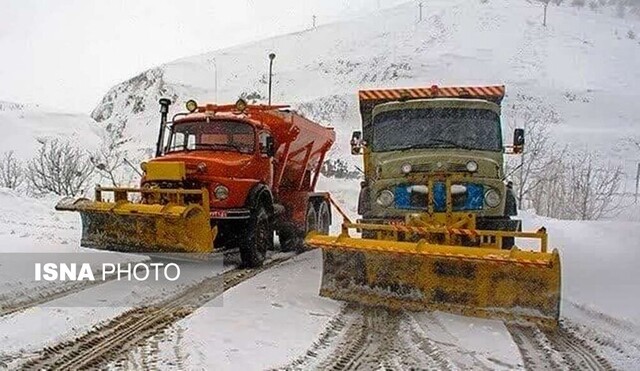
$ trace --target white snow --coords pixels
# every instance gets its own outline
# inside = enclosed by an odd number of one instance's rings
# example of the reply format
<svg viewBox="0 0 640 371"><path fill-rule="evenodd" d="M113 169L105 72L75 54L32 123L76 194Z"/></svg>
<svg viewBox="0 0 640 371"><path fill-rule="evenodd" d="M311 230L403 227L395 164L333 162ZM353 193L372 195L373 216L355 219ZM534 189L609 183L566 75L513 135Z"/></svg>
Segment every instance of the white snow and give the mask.
<svg viewBox="0 0 640 371"><path fill-rule="evenodd" d="M637 273L640 265L640 222L606 221L566 221L540 217L527 213L523 213L523 227L530 230L544 225L549 235L549 244L551 248L556 248L560 251L562 268L563 311L571 312L569 303L585 304L614 317L627 319L640 324L640 296L632 294L640 291L640 277Z"/></svg>
<svg viewBox="0 0 640 371"><path fill-rule="evenodd" d="M26 161L35 156L42 140L57 139L69 141L89 150L96 149L104 130L87 114L70 114L42 109L36 106L25 105L16 103L0 102L0 130L3 134L0 138L0 155L6 151L14 151L17 158Z"/></svg>
<svg viewBox="0 0 640 371"><path fill-rule="evenodd" d="M297 257L265 272L225 292L222 306L214 307L204 307L175 325L182 329L182 349L190 354L187 360L186 369L221 369L254 370L286 365L292 359L304 353L340 309L341 303L317 296L322 268L320 251L316 250Z"/></svg>
<svg viewBox="0 0 640 371"><path fill-rule="evenodd" d="M462 368L470 368L477 367L477 361L481 362L484 366L490 369L513 369L523 365L517 346L513 341L507 329L501 321L473 318L438 312L432 313L420 312L412 315L415 320L416 325L420 327L425 337L438 344L443 351Z"/></svg>
<svg viewBox="0 0 640 371"><path fill-rule="evenodd" d="M133 308L153 305L192 285L223 272L224 268L221 262L203 265L195 264L182 265L180 279L174 282L162 279L157 282L149 281L139 282L127 280L125 274L118 279L99 284L86 289L0 318L0 342L3 346L0 350L0 359L9 358L17 354L28 355L53 344L75 338L92 329L95 325L111 319Z"/></svg>
<svg viewBox="0 0 640 371"><path fill-rule="evenodd" d="M558 110L564 122L552 131L559 144L601 152L611 161L625 165L628 192L639 153L616 149L622 138L639 135L640 97L639 42L618 36L637 26L636 21L563 6L550 8L549 26L540 26L541 7L534 2L434 0L427 3L424 22L416 22L416 10L413 2L370 16L174 61L150 70L111 89L91 116L53 112L32 106L0 101L0 152L13 150L22 161L33 157L43 138L65 138L95 149L107 126L121 130L138 160L148 156L155 140L158 122L158 97L173 97L172 112L181 111L183 102L190 98L209 103L215 95L222 102L234 102L241 93L259 92L265 101L267 54L275 51L274 102L290 103L312 118L337 127L337 142L330 155L359 165L361 159L347 155L349 134L359 126L356 91L363 88L422 86L436 84L507 84L504 125L511 126L510 107L523 102L521 95L538 97ZM317 296L321 267L320 251L312 251L267 271L225 292L223 307L203 307L171 329L181 335L179 344L160 344L159 365L169 369L177 346L188 369L260 369L286 365L306 352L342 307L342 303ZM551 246L559 249L562 258L563 284L562 315L565 323L624 368L633 370L634 360L620 359L620 349L632 355L640 349L640 279L637 273L640 262L640 222L637 205L625 210L624 218L635 222L605 221L592 222L560 221L524 213L525 229L547 226ZM128 309L180 289L176 287L164 293L111 281L30 309L0 318L0 356L27 353L80 334ZM80 230L79 215L52 211L57 197L34 199L0 188L0 254L20 252L85 252L79 245ZM438 313L412 315L412 326L422 329L432 342L460 368L520 368L523 362L503 323ZM335 200L355 219L359 182L321 178L317 189L331 191ZM0 263L0 295L43 295L56 287L30 285L14 278L3 259ZM212 58L216 58L218 91L214 91ZM334 210L332 232L337 232L342 219ZM121 261L133 261L141 257L119 254ZM97 305L101 299L115 304L108 307ZM193 280L204 277L195 273Z"/></svg>

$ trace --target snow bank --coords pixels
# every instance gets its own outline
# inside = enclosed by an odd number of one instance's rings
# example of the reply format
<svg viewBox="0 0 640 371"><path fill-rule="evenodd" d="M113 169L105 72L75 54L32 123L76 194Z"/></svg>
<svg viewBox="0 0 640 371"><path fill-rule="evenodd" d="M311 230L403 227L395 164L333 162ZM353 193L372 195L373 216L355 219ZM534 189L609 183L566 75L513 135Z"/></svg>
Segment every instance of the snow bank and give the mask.
<svg viewBox="0 0 640 371"><path fill-rule="evenodd" d="M564 221L540 217L524 212L522 216L525 229L533 229L542 226L547 227L550 247L559 249L561 255L562 271L563 315L568 316L572 313L569 303L585 304L611 316L628 319L640 324L640 298L637 294L640 289L640 277L637 273L640 266L640 223L615 221Z"/></svg>

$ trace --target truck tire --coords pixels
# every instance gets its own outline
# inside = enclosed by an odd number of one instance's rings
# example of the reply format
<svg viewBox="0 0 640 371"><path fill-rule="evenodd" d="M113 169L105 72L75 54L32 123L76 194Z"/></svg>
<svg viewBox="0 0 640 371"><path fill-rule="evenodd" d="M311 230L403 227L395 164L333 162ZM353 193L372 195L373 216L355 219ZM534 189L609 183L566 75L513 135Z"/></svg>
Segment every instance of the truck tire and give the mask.
<svg viewBox="0 0 640 371"><path fill-rule="evenodd" d="M502 249L507 250L512 249L515 245L515 238L513 237L505 237L504 236L503 241ZM517 226L513 231L517 232L521 232L522 230L522 225L520 220Z"/></svg>
<svg viewBox="0 0 640 371"><path fill-rule="evenodd" d="M307 211L305 220L306 222L306 226L304 234L305 234L305 237L309 232L318 230L318 215L314 206L313 202L310 201L307 205Z"/></svg>
<svg viewBox="0 0 640 371"><path fill-rule="evenodd" d="M317 231L324 235L328 235L330 227L331 221L331 216L328 203L326 200L322 200L317 206L316 214L317 216Z"/></svg>
<svg viewBox="0 0 640 371"><path fill-rule="evenodd" d="M308 249L304 242L304 239L308 233L313 230L317 230L317 214L313 203L309 202L307 205L307 211L305 219L305 230L303 231L298 228L294 227L280 232L280 238L281 250L285 252L294 251L302 252Z"/></svg>
<svg viewBox="0 0 640 371"><path fill-rule="evenodd" d="M253 216L249 219L246 237L242 238L242 242L240 246L240 253L243 266L251 268L262 266L266 258L267 250L271 249L273 244L273 229L268 212L264 206L259 205Z"/></svg>
<svg viewBox="0 0 640 371"><path fill-rule="evenodd" d="M280 231L279 230L280 250L283 252L297 251L300 250L300 245L303 244L303 238L298 230L289 229Z"/></svg>

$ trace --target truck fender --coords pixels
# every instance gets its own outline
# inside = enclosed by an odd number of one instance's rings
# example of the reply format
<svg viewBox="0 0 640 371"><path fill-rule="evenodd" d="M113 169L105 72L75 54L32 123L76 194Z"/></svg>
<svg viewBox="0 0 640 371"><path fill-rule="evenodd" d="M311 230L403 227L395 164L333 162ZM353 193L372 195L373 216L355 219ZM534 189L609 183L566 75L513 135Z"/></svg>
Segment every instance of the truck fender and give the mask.
<svg viewBox="0 0 640 371"><path fill-rule="evenodd" d="M250 191L245 204L246 207L252 210L256 210L260 202L265 202L268 210L270 214L273 214L273 197L271 192L268 186L262 183L259 183L253 187Z"/></svg>
<svg viewBox="0 0 640 371"><path fill-rule="evenodd" d="M359 215L363 215L367 213L369 211L370 193L369 187L365 182L361 182L361 187L358 198L358 208L357 212Z"/></svg>
<svg viewBox="0 0 640 371"><path fill-rule="evenodd" d="M512 188L508 186L507 186L506 190L505 207L505 216L516 216L518 213L517 206L517 202L515 194Z"/></svg>

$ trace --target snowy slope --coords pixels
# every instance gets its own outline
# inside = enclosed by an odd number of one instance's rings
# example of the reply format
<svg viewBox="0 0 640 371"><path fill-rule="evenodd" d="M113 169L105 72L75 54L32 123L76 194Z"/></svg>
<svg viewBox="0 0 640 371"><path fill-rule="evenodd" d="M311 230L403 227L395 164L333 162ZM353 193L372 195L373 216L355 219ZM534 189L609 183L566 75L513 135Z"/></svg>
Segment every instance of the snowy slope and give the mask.
<svg viewBox="0 0 640 371"><path fill-rule="evenodd" d="M90 149L96 149L104 130L87 114L71 114L52 111L43 109L37 106L7 102L0 102L0 130L3 134L0 138L0 153L13 150L17 157L23 160L28 160L36 154L42 140L58 138L68 140L85 148Z"/></svg>
<svg viewBox="0 0 640 371"><path fill-rule="evenodd" d="M623 19L566 6L550 8L549 27L541 27L541 8L536 2L514 1L497 1L433 0L425 8L425 20L417 22L417 5L412 2L359 19L330 25L178 60L156 67L112 88L91 115L98 121L123 130L126 136L136 139L130 145L136 149L151 148L155 139L158 119L157 99L166 95L174 100L173 112L182 110L185 100L233 102L242 94L257 92L265 99L267 82L267 53L274 51L277 55L274 67L274 101L292 104L311 116L338 128L338 142L333 155L344 155L349 132L358 126L356 92L359 88L422 86L434 84L468 84L505 83L507 87L507 105L520 104L519 94L540 97L559 112L565 123L554 131L561 143L571 143L577 148L601 151L624 163L631 174L637 154L613 151L620 138L640 134L636 121L640 113L640 106L635 104L640 91L639 81L640 71L633 66L640 57L640 44L621 35L638 26L633 19ZM506 111L505 122L510 125L510 110ZM214 90L216 75L218 90Z"/></svg>

